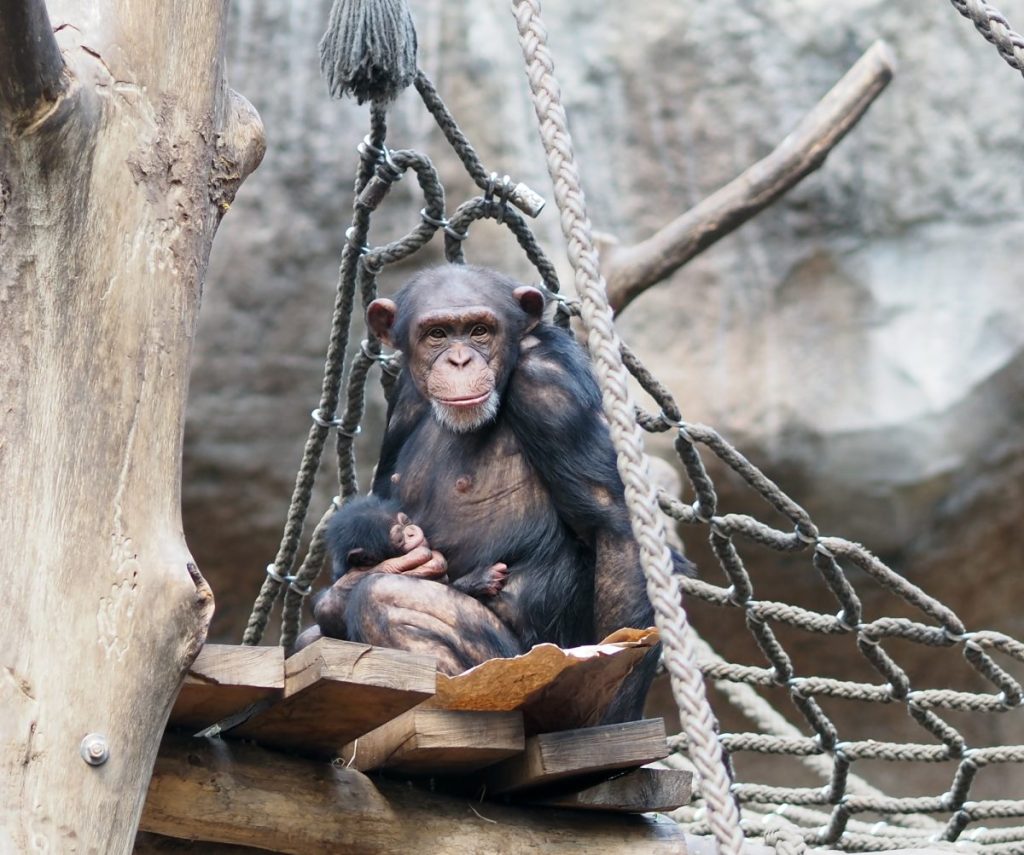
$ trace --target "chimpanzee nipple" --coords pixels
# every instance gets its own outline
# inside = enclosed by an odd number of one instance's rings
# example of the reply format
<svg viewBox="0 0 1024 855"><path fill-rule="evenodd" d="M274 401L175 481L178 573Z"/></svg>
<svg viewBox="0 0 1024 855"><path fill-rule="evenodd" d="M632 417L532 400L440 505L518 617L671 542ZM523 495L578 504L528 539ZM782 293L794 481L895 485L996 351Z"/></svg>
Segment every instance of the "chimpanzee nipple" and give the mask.
<svg viewBox="0 0 1024 855"><path fill-rule="evenodd" d="M401 478L400 473L395 472L391 475L390 480L392 484L398 484Z"/></svg>
<svg viewBox="0 0 1024 855"><path fill-rule="evenodd" d="M456 490L461 493L467 493L472 487L472 479L468 476L461 476L456 480L455 485Z"/></svg>

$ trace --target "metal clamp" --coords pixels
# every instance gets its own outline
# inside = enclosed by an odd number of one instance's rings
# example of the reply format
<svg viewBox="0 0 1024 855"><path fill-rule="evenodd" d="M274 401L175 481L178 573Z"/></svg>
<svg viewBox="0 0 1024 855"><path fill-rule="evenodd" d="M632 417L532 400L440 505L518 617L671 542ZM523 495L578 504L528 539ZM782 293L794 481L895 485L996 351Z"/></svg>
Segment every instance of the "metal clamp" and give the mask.
<svg viewBox="0 0 1024 855"><path fill-rule="evenodd" d="M443 227L443 229L446 235L457 241L462 242L467 238L468 234L464 232L457 231L450 222Z"/></svg>
<svg viewBox="0 0 1024 855"><path fill-rule="evenodd" d="M376 173L382 180L393 182L398 181L402 177L404 170L395 164L390 150L385 146L381 150L381 155L377 166Z"/></svg>
<svg viewBox="0 0 1024 855"><path fill-rule="evenodd" d="M330 419L325 419L321 414L319 408L314 408L310 414L313 421L319 426L325 428L339 427L341 424L341 419L334 417Z"/></svg>
<svg viewBox="0 0 1024 855"><path fill-rule="evenodd" d="M367 134L364 138L362 142L358 144L357 151L362 157L375 161L379 159L383 151L372 143L371 135Z"/></svg>
<svg viewBox="0 0 1024 855"><path fill-rule="evenodd" d="M500 183L496 171L489 174L487 186L484 197L486 201L493 202L497 187L497 201L499 205L498 213L495 219L500 223L504 222L508 209L508 204L513 191L512 178L507 174L502 177Z"/></svg>
<svg viewBox="0 0 1024 855"><path fill-rule="evenodd" d="M366 244L360 245L355 239L355 227L349 227L345 233L345 237L348 244L359 251L362 256L370 252L370 247Z"/></svg>
<svg viewBox="0 0 1024 855"><path fill-rule="evenodd" d="M313 421L319 426L327 429L334 428L342 435L353 439L361 433L361 426L357 426L354 430L349 430L343 427L343 419L338 417L326 419L321 415L319 408L315 408L310 414Z"/></svg>
<svg viewBox="0 0 1024 855"><path fill-rule="evenodd" d="M424 207L419 212L421 219L428 224L433 226L436 228L444 229L449 225L449 221L442 216L440 219L434 217L428 213L426 208Z"/></svg>
<svg viewBox="0 0 1024 855"><path fill-rule="evenodd" d="M290 590L298 594L302 597L308 596L312 590L311 585L304 588L297 585L297 581L298 577L294 575L281 575L276 569L275 564L268 564L266 570L266 572L269 577L282 585L287 584Z"/></svg>

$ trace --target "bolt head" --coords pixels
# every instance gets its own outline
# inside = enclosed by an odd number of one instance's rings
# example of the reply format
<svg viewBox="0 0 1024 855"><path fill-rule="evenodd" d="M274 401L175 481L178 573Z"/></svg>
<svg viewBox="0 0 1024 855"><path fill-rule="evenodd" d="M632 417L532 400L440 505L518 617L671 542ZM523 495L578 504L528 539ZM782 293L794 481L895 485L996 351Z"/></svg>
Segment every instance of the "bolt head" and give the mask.
<svg viewBox="0 0 1024 855"><path fill-rule="evenodd" d="M82 758L88 765L95 766L103 765L109 759L110 753L108 743L103 735L95 733L91 733L84 737L80 746L80 754Z"/></svg>

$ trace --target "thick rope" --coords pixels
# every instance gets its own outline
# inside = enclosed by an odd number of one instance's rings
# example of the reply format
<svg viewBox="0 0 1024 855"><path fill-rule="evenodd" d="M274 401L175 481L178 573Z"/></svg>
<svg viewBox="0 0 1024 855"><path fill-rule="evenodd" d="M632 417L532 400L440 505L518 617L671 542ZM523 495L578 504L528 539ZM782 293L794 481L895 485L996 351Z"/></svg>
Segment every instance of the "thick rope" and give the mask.
<svg viewBox="0 0 1024 855"><path fill-rule="evenodd" d="M984 38L997 47L1001 56L1010 66L1024 74L1024 38L1012 29L1004 16L995 8L983 0L951 0L952 4L961 15L970 19Z"/></svg>
<svg viewBox="0 0 1024 855"><path fill-rule="evenodd" d="M709 821L723 855L739 855L743 842L738 809L730 793L730 782L716 735L716 723L707 700L703 680L696 663L696 638L682 607L678 578L673 575L672 564L647 467L616 334L588 218L565 116L537 0L512 0L513 7L533 99L577 290L582 302L581 315L618 458L634 532L638 542L650 600L654 606L674 697L679 707L709 813Z"/></svg>
<svg viewBox="0 0 1024 855"><path fill-rule="evenodd" d="M299 546L319 463L339 399L342 374L354 301L356 274L362 246L366 239L369 225L369 210L356 206L350 240L346 244L341 263L330 337L318 410L319 420L314 420L303 453L281 543L270 573L270 567L255 603L243 636L243 645L258 645L265 631L270 613L282 586L289 580ZM371 147L382 147L386 131L385 109L375 104L371 114ZM365 156L361 161L356 180L356 197L372 177L374 160Z"/></svg>

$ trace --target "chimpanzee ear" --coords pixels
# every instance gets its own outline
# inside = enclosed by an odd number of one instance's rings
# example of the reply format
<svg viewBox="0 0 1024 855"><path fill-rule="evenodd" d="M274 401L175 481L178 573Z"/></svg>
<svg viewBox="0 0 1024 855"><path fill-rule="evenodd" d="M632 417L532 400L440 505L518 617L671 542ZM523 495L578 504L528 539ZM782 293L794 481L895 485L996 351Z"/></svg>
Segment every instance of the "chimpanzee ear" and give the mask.
<svg viewBox="0 0 1024 855"><path fill-rule="evenodd" d="M531 318L524 332L529 332L534 329L541 320L545 305L544 295L536 288L529 286L519 286L513 291L514 295L520 306Z"/></svg>
<svg viewBox="0 0 1024 855"><path fill-rule="evenodd" d="M357 567L372 566L372 562L366 554L365 550L361 548L354 548L347 553L346 562L349 567Z"/></svg>
<svg viewBox="0 0 1024 855"><path fill-rule="evenodd" d="M374 334L386 345L390 347L396 347L391 335L392 328L395 322L397 311L396 303L386 297L373 300L367 309L367 323Z"/></svg>

